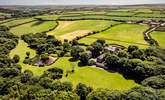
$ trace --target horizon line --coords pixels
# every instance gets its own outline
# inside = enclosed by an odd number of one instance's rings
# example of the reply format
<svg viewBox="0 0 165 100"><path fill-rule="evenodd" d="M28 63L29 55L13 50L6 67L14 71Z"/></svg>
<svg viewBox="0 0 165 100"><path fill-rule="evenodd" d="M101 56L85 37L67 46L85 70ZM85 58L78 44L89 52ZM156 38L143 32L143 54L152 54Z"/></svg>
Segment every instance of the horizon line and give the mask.
<svg viewBox="0 0 165 100"><path fill-rule="evenodd" d="M7 4L1 5L0 3L0 6L130 6L143 5L165 5L165 3L147 3L145 4L38 4L32 5L34 4L28 5L30 4L23 4L25 5L21 4L17 4L17 5L12 4L6 5Z"/></svg>

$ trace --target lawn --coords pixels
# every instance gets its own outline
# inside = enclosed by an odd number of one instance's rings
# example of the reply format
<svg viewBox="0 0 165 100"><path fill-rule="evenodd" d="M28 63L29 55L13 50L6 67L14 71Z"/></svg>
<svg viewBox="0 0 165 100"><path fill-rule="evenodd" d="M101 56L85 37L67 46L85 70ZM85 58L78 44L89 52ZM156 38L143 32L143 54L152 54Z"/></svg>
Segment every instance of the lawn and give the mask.
<svg viewBox="0 0 165 100"><path fill-rule="evenodd" d="M47 34L56 36L58 38L63 39L61 40L66 39L70 40L76 37L77 36L82 36L88 33L93 31L97 31L102 30L110 26L111 25L118 24L119 22L112 21L96 20L81 20L77 21L61 21L59 22L59 26L55 29L54 30L47 33Z"/></svg>
<svg viewBox="0 0 165 100"><path fill-rule="evenodd" d="M4 23L5 24L1 24L3 25L11 27L17 25L28 22L35 20L32 18L21 18L23 19L20 18L18 19L16 19L12 21Z"/></svg>
<svg viewBox="0 0 165 100"><path fill-rule="evenodd" d="M107 41L107 43L116 44L122 45L126 47L129 45L138 45L138 46L143 48L148 46L147 42L145 41L143 36L143 32L149 28L147 25L131 24L122 24L118 25L109 29L109 30L96 34L88 36L78 41L81 43L86 43L90 44L94 41L98 39L103 39Z"/></svg>
<svg viewBox="0 0 165 100"><path fill-rule="evenodd" d="M47 21L43 22L37 21L32 22L27 24L25 24L12 28L10 31L16 35L20 36L21 35L29 33L34 33L46 31L55 27L57 23L54 21Z"/></svg>
<svg viewBox="0 0 165 100"><path fill-rule="evenodd" d="M165 48L165 32L163 32L155 31L151 33L151 35L157 42L158 40L158 42L160 46L160 47Z"/></svg>
<svg viewBox="0 0 165 100"><path fill-rule="evenodd" d="M30 70L35 74L33 75L38 76L40 75L46 70L50 68L56 67L61 68L64 70L64 75L61 81L71 81L75 87L79 82L84 83L93 87L95 88L93 89L100 88L107 88L115 90L127 90L133 87L139 85L132 80L129 80L125 79L122 75L116 72L108 72L104 70L94 67L90 66L78 67L78 61L74 62L71 62L69 61L70 57L64 57L60 58L53 64L49 66L42 67L32 66L24 64L23 65L23 61L26 55L26 52L29 51L32 58L35 54L35 51L31 49L28 48L26 43L24 41L20 40L18 46L14 49L11 51L10 56L12 57L16 54L18 54L21 58L20 62L19 63L22 67L22 71L26 70ZM75 67L75 73L69 74L68 77L65 77L65 75L66 71L71 70L74 65Z"/></svg>

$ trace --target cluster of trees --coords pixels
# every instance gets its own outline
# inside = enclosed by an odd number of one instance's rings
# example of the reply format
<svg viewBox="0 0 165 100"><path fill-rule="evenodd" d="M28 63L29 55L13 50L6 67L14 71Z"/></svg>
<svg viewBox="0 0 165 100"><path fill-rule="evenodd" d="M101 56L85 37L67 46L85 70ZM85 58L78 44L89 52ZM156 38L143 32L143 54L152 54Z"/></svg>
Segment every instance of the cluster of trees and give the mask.
<svg viewBox="0 0 165 100"><path fill-rule="evenodd" d="M36 77L38 76L33 76L33 73L31 72L32 71L26 70L22 73L21 73L17 76L10 78L12 77L8 77L4 78L0 77L0 99L6 99L4 100L11 99L28 100L34 99L53 100L79 100L79 96L73 91L73 87L72 83L68 82L60 82L60 81L56 79L54 80L46 76L40 75L42 76Z"/></svg>
<svg viewBox="0 0 165 100"><path fill-rule="evenodd" d="M0 26L0 47L1 45L0 50L0 54L8 54L11 49L15 48L18 43L18 37L9 32L8 33L9 28L5 26Z"/></svg>
<svg viewBox="0 0 165 100"><path fill-rule="evenodd" d="M165 51L159 48L151 47L144 49L139 49L137 46L131 45L126 49L117 51L107 51L103 48L106 46L107 46L104 40L97 40L97 41L91 44L87 49L87 51L83 50L84 49L79 46L76 46L72 48L71 53L72 57L75 58L79 59L82 64L83 62L83 65L87 65L91 63L90 60L92 58L96 58L101 55L105 55L102 62L104 63L104 67L108 68L110 70L115 70L120 72L127 78L131 78L133 79L144 86L148 86L157 89L164 89L164 85L165 65ZM145 62L152 62L151 64ZM90 53L88 52L89 50L90 52Z"/></svg>
<svg viewBox="0 0 165 100"><path fill-rule="evenodd" d="M156 89L165 89L165 75L157 75L159 76L154 76L147 78L146 79L142 81L142 85L144 86L148 86Z"/></svg>
<svg viewBox="0 0 165 100"><path fill-rule="evenodd" d="M11 50L15 48L18 43L18 37L7 31L9 30L8 27L2 26L0 26L0 76L5 77L13 77L19 75L21 71L21 66L17 64L19 60L19 56L18 55L14 55L14 57L12 59L8 56L10 51Z"/></svg>
<svg viewBox="0 0 165 100"><path fill-rule="evenodd" d="M130 76L135 79L135 80L140 81L144 80L146 78L157 75L164 75L165 73L164 59L161 58L163 58L162 53L161 55L159 51L158 53L156 48L138 49L138 47L136 46L129 46L127 51L118 51L120 52L110 53L106 54L105 59L105 66L109 67L109 69L115 68L119 68L122 70L120 70L124 75L128 77ZM144 62L145 61L151 61L155 63L155 65L150 65Z"/></svg>
<svg viewBox="0 0 165 100"><path fill-rule="evenodd" d="M48 36L44 33L31 34L23 35L22 39L29 44L29 47L36 50L43 60L47 59L48 55L45 55L45 53L49 54L53 53L57 53L57 51L63 52L64 54L70 52L70 54L73 58L78 59L85 65L89 63L90 58L95 58L100 55L105 53L105 65L109 68L120 68L124 75L133 77L141 81L142 86L131 89L125 92L113 91L108 90L104 89L93 90L93 88L81 83L77 84L75 90L72 83L66 81L62 82L58 79L61 79L63 75L64 71L59 68L51 68L46 71L40 76L34 76L32 72L28 70L21 72L21 67L18 63L20 58L18 55L14 55L12 59L9 56L9 51L15 48L18 43L18 37L9 32L7 27L3 26L0 29L0 41L1 45L0 50L0 99L9 100L7 99L29 100L33 99L35 100L39 99L48 100L164 100L165 98L165 84L164 86L165 81L164 74L165 74L164 59L165 61L164 50L154 48L140 49L135 46L129 46L126 51L110 52L105 52L104 48L106 45L104 40L98 40L90 45L87 49L91 54L87 52L81 47L77 45L77 41L72 41L70 44L66 39L63 44L52 36ZM143 62L146 60L155 62L154 66L149 65ZM31 52L26 52L27 57L25 58L29 58ZM59 56L64 56L61 52Z"/></svg>
<svg viewBox="0 0 165 100"><path fill-rule="evenodd" d="M22 39L27 43L28 43L29 47L36 50L37 52L37 54L50 53L48 54L52 53L55 53L56 48L54 48L61 45L61 42L58 40L53 36L47 36L46 33L38 33L34 34L30 33L32 34L26 34L21 36Z"/></svg>
<svg viewBox="0 0 165 100"><path fill-rule="evenodd" d="M78 45L72 47L71 52L70 52L72 57L75 59L79 59L82 64L84 65L88 65L90 63L90 59L92 58L96 58L97 57L101 54L103 53L104 48L105 44L105 40L97 40L97 41L93 43L89 46L88 45L87 50L85 50L81 47Z"/></svg>
<svg viewBox="0 0 165 100"><path fill-rule="evenodd" d="M63 43L55 38L54 36L50 35L46 35L46 33L38 33L34 34L26 34L21 36L22 39L27 43L28 43L28 46L32 49L36 50L37 55L36 56L36 57L31 59L30 57L29 59L29 55L27 55L24 61L24 63L29 64L34 64L32 63L36 61L34 60L43 60L41 61L47 60L48 56L51 54L57 54L58 57L69 56L70 56L70 53L72 46L77 44L77 41L76 40L69 42L68 40L64 40L64 42Z"/></svg>

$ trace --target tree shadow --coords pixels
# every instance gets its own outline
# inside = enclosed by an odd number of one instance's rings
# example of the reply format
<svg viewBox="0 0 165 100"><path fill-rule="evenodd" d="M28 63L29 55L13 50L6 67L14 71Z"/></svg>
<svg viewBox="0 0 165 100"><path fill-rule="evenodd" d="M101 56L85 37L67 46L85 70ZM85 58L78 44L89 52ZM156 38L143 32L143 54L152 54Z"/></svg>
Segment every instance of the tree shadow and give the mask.
<svg viewBox="0 0 165 100"><path fill-rule="evenodd" d="M80 67L85 67L87 65L82 63L83 62L79 62L78 65Z"/></svg>
<svg viewBox="0 0 165 100"><path fill-rule="evenodd" d="M40 25L44 23L43 21L38 21L36 22L31 25L32 27Z"/></svg>
<svg viewBox="0 0 165 100"><path fill-rule="evenodd" d="M72 58L69 59L70 62L74 62L78 61L78 59Z"/></svg>

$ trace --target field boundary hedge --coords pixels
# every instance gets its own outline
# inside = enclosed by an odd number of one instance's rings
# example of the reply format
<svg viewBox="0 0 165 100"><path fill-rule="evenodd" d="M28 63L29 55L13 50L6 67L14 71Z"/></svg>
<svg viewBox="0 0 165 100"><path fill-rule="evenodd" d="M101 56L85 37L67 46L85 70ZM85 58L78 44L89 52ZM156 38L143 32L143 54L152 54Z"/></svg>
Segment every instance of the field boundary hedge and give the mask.
<svg viewBox="0 0 165 100"><path fill-rule="evenodd" d="M36 21L35 18L34 20L22 23L11 26L9 26L9 28L13 28L18 26L30 23Z"/></svg>
<svg viewBox="0 0 165 100"><path fill-rule="evenodd" d="M17 20L15 19L11 19L3 22L0 22L0 24L2 24L12 21Z"/></svg>

